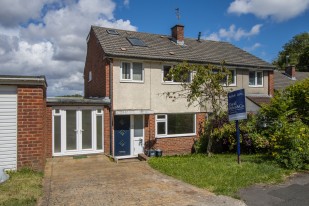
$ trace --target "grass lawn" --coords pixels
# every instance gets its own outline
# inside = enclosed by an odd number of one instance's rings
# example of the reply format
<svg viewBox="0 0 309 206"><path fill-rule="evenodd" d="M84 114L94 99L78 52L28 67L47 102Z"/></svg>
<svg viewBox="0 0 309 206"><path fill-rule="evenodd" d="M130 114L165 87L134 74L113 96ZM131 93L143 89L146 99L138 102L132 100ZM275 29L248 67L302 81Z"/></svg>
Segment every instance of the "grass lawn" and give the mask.
<svg viewBox="0 0 309 206"><path fill-rule="evenodd" d="M36 205L37 200L42 192L42 183L43 173L35 172L31 170L27 169L23 169L17 172L11 171L9 173L10 177L11 178L4 183L0 184L0 205L10 206L27 205Z"/></svg>
<svg viewBox="0 0 309 206"><path fill-rule="evenodd" d="M201 188L205 188L210 191L219 194L237 197L236 193L239 189L258 183L277 183L284 180L285 177L293 172L293 170L288 170L280 167L273 162L266 159L265 156L259 155L241 155L241 165L236 164L237 155L215 155L209 158L207 155L196 154L192 155L178 156L173 156L157 158L151 158L149 161L150 166L170 176L174 177L183 181Z"/></svg>

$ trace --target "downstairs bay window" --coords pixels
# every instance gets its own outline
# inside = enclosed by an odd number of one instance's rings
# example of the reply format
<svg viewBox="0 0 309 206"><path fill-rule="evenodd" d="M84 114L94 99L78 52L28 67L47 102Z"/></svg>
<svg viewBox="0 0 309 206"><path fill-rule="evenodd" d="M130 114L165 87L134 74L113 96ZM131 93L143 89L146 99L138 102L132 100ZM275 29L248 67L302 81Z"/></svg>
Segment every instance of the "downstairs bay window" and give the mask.
<svg viewBox="0 0 309 206"><path fill-rule="evenodd" d="M196 135L195 129L196 127L195 114L189 113L191 114L185 113L187 114L160 114L156 115L156 137L169 137Z"/></svg>

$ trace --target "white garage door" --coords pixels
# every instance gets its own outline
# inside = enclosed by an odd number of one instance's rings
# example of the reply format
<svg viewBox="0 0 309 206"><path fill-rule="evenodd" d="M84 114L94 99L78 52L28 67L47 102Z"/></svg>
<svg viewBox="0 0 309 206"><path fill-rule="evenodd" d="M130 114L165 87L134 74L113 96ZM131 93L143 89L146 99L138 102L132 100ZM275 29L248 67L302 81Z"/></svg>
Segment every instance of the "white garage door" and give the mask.
<svg viewBox="0 0 309 206"><path fill-rule="evenodd" d="M15 169L17 164L16 165L17 155L17 91L16 87L10 86L0 86L0 168L11 169Z"/></svg>

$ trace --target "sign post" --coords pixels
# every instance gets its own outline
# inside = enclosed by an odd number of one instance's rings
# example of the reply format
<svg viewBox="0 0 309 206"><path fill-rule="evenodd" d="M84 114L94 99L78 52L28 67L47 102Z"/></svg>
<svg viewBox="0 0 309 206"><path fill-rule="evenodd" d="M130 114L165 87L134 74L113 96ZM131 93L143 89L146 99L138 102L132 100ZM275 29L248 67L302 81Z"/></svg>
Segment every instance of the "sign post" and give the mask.
<svg viewBox="0 0 309 206"><path fill-rule="evenodd" d="M245 100L245 90L243 89L239 89L241 90L238 90L231 92L228 93L228 107L229 121L231 121L235 120L236 122L236 128L237 148L237 153L238 159L237 157L238 163L239 165L240 163L240 140L239 121L237 120L247 119L246 107Z"/></svg>

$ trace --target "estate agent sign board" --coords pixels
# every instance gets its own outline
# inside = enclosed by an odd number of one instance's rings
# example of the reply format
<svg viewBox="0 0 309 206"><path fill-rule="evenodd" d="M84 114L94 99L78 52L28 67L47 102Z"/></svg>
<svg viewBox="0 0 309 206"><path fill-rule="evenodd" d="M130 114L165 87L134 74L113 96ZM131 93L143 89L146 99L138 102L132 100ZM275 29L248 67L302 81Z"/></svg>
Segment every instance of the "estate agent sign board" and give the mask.
<svg viewBox="0 0 309 206"><path fill-rule="evenodd" d="M236 130L237 146L238 164L240 164L240 137L239 124L238 120L247 119L246 107L245 100L245 90L243 89L239 89L241 90L238 90L231 92L228 93L228 107L229 121L233 121L234 119L236 122Z"/></svg>

